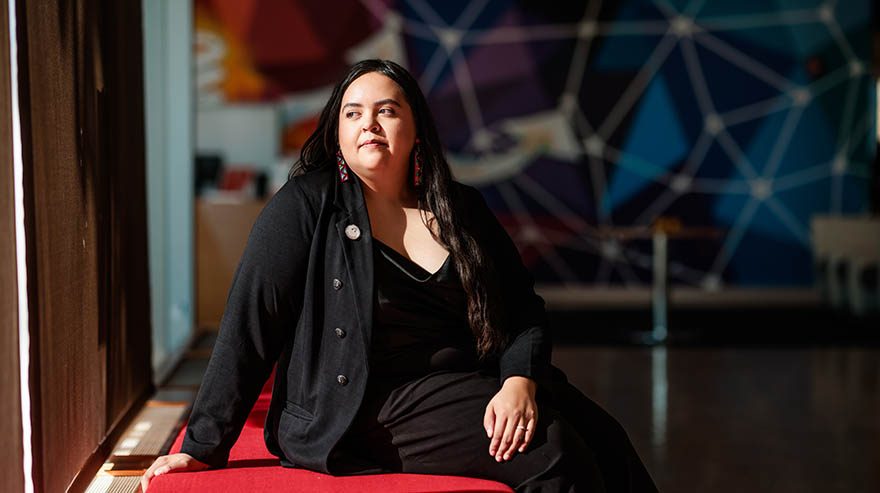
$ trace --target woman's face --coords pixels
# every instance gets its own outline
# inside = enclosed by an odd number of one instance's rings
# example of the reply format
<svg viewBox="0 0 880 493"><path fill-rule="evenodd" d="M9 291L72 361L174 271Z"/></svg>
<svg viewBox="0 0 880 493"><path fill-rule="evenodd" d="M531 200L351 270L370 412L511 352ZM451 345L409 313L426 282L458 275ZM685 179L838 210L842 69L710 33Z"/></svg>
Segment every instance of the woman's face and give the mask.
<svg viewBox="0 0 880 493"><path fill-rule="evenodd" d="M340 109L338 131L338 140L344 158L351 169L360 177L374 180L399 179L403 184L407 176L411 152L416 138L414 116L401 88L390 78L375 72L370 72L355 79L344 92Z"/></svg>

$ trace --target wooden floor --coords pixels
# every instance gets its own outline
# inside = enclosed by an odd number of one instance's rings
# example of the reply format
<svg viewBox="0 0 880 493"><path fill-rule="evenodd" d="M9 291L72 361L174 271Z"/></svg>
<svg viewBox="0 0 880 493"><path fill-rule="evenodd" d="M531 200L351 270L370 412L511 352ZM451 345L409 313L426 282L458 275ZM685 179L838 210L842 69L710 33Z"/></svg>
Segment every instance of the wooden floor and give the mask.
<svg viewBox="0 0 880 493"><path fill-rule="evenodd" d="M668 492L880 492L880 348L684 348L558 347L554 352L554 361L580 389L616 416L626 429L661 491Z"/></svg>
<svg viewBox="0 0 880 493"><path fill-rule="evenodd" d="M554 348L554 363L567 373L571 382L613 414L623 425L662 492L776 492L880 492L880 348L834 347L656 347L565 345ZM193 351L163 392L190 389L199 382L207 360L208 351Z"/></svg>

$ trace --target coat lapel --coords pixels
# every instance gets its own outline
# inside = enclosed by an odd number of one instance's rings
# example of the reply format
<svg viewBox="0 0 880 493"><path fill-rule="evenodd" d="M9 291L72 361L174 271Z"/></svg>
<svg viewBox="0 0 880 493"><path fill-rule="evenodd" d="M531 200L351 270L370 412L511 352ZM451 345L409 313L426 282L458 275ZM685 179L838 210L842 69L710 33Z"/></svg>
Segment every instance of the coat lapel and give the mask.
<svg viewBox="0 0 880 493"><path fill-rule="evenodd" d="M336 183L334 203L338 209L335 226L355 295L357 313L366 347L370 348L373 313L374 281L371 226L360 181L355 174L350 172L348 181L344 183L337 179ZM346 228L351 225L357 226L360 232L359 236L353 240L346 233Z"/></svg>

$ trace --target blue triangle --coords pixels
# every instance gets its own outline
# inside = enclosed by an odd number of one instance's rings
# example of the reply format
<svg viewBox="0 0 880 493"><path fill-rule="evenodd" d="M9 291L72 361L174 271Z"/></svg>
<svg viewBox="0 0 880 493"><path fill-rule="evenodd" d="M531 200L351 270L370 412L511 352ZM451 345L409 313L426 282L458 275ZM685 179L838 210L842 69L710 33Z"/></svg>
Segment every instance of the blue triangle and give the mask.
<svg viewBox="0 0 880 493"><path fill-rule="evenodd" d="M657 75L652 81L643 97L624 147L625 155L622 160L616 163L616 169L613 174L602 202L602 211L605 216L615 207L629 199L651 183L653 179L667 173L675 165L686 156L690 148L687 137L678 118L677 111L662 75Z"/></svg>

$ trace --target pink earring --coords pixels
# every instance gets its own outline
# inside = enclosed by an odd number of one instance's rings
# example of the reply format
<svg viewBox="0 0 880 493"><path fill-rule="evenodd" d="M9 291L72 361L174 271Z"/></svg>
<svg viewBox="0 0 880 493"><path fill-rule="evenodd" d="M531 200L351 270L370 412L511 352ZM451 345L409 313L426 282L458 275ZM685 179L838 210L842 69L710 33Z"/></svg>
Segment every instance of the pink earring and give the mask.
<svg viewBox="0 0 880 493"><path fill-rule="evenodd" d="M422 182L422 156L421 147L417 139L414 154L414 163L413 178L415 187L419 187Z"/></svg>
<svg viewBox="0 0 880 493"><path fill-rule="evenodd" d="M345 161L340 149L338 149L336 154L336 158L337 162L340 179L341 182L346 182L349 178L348 174L349 170L347 163Z"/></svg>

